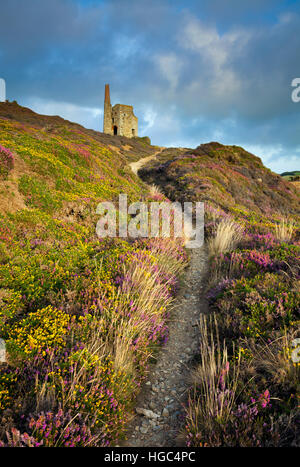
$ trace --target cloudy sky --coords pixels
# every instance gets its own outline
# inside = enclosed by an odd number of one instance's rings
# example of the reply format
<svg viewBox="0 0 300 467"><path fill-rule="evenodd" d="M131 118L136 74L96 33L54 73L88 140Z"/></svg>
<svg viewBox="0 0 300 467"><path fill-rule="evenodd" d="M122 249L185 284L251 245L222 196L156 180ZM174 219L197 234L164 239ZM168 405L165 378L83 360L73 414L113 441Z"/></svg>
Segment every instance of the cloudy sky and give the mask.
<svg viewBox="0 0 300 467"><path fill-rule="evenodd" d="M102 132L104 84L110 82L112 103L132 104L139 119L139 135L150 135L153 145L195 147L202 143L212 141L240 145L261 157L266 165L275 171L300 170L300 104L292 101L292 80L300 76L300 0L61 0L0 0L0 78L6 79L7 97L40 113L61 116Z"/></svg>

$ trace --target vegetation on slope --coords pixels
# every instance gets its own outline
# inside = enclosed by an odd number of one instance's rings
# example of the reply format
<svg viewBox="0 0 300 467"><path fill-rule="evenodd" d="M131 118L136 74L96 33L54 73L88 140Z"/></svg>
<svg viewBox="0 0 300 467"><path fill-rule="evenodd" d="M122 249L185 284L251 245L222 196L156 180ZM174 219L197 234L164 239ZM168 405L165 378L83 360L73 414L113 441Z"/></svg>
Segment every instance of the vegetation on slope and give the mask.
<svg viewBox="0 0 300 467"><path fill-rule="evenodd" d="M124 433L134 399L145 376L149 360L167 336L168 309L176 290L179 276L186 264L186 255L180 243L154 240L100 240L95 236L96 206L101 199L117 202L119 192L128 193L129 201L160 199L159 192L151 191L130 170L127 164L158 151L146 141L103 135L55 117L40 116L15 104L0 104L0 337L6 341L9 362L0 366L0 441L3 446L111 446ZM292 360L292 341L299 336L299 194L293 186L264 167L260 159L237 147L210 143L193 150L167 149L139 173L148 181L160 185L171 200L204 200L206 207L206 232L210 253L208 292L211 316L199 320L203 337L186 417L186 439L189 446L237 446L296 445L300 435L297 423L299 400L299 365Z"/></svg>
<svg viewBox="0 0 300 467"><path fill-rule="evenodd" d="M210 143L180 154L178 150L167 150L139 172L144 179L164 187L167 195L173 200L205 201L206 235L210 257L210 265L207 280L207 296L209 303L209 316L200 316L201 342L199 352L199 362L193 374L193 385L187 410L185 435L188 446L293 446L299 445L300 364L296 354L295 339L300 338L299 266L300 262L299 223L299 194L293 186L264 167L260 159L235 146L223 146L218 143Z"/></svg>
<svg viewBox="0 0 300 467"><path fill-rule="evenodd" d="M6 343L8 362L0 366L0 444L4 446L104 446L114 444L124 432L132 410L133 401L146 374L148 362L160 344L167 339L168 308L176 290L179 276L186 263L186 255L180 243L155 240L144 241L102 240L96 236L96 206L101 200L117 201L119 193L127 193L129 201L152 198L151 191L128 169L127 162L153 153L157 149L143 142L99 134L55 117L40 116L15 104L0 104L0 336Z"/></svg>
<svg viewBox="0 0 300 467"><path fill-rule="evenodd" d="M164 187L165 194L171 199L182 201L195 200L201 200L213 207L222 209L227 212L233 212L239 208L247 210L251 213L269 217L276 213L290 214L299 212L299 195L296 189L290 184L284 181L280 176L273 173L263 165L260 159L238 146L226 146L213 142L214 143L203 144L194 150L190 149L184 152L179 149L165 149L157 159L149 164L140 171L140 176L149 182L153 182Z"/></svg>
<svg viewBox="0 0 300 467"><path fill-rule="evenodd" d="M300 171L293 171L289 172L285 172L280 175L287 180L291 181L296 180L297 182L300 178Z"/></svg>

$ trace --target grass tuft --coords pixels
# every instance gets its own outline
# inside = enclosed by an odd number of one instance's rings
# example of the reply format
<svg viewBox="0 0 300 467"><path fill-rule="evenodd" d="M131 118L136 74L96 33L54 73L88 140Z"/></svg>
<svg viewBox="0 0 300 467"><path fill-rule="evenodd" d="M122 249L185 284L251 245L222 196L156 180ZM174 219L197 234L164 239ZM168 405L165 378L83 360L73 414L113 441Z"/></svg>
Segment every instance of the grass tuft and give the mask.
<svg viewBox="0 0 300 467"><path fill-rule="evenodd" d="M242 230L240 226L235 222L231 220L225 219L219 222L216 228L215 235L209 239L208 243L208 247L210 256L214 256L220 254L224 254L230 251L232 251L242 238Z"/></svg>

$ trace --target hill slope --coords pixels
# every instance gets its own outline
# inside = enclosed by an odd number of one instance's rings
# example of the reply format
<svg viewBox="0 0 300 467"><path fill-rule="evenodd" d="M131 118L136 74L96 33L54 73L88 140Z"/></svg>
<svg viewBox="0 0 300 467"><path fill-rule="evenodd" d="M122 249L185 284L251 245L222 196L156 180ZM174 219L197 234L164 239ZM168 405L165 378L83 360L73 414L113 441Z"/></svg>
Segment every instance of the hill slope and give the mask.
<svg viewBox="0 0 300 467"><path fill-rule="evenodd" d="M237 146L225 146L215 142L201 145L194 150L166 149L138 172L145 181L159 185L170 199L181 201L205 201L205 225L209 259L207 275L207 297L209 304L207 316L199 313L200 340L198 360L200 364L193 370L193 382L186 411L185 431L187 445L193 447L299 446L299 362L294 358L296 341L300 336L300 306L299 293L300 239L299 208L300 194L292 184L264 167L260 159Z"/></svg>
<svg viewBox="0 0 300 467"><path fill-rule="evenodd" d="M15 210L27 206L40 208L45 211L52 212L68 213L68 207L73 208L73 204L81 205L105 199L115 200L120 192L125 191L133 198L138 199L143 188L140 180L133 175L127 165L128 161L135 161L141 157L153 154L157 149L138 139L130 139L122 137L114 137L83 128L79 125L66 121L59 117L41 116L28 109L13 103L0 103L0 145L10 150L13 155L14 163L14 168L4 182L0 180L0 212Z"/></svg>
<svg viewBox="0 0 300 467"><path fill-rule="evenodd" d="M0 365L0 446L104 446L116 444L126 431L136 396L147 374L149 361L168 338L169 309L178 287L178 280L187 263L187 256L180 240L162 239L99 239L95 233L97 203L102 200L117 202L119 193L127 193L129 200L159 201L166 199L157 189L150 189L129 167L141 158L149 158L149 164L138 172L145 180L161 186L170 199L180 201L201 200L206 202L206 231L212 251L210 265L210 305L217 317L221 337L226 339L229 352L215 376L217 402L232 393L231 377L236 363L233 342L242 352L238 397L225 406L231 410L226 419L210 416L220 410L209 406L210 394L201 393L202 377L191 395L186 424L187 445L257 445L253 432L263 445L292 443L297 437L296 423L298 367L294 367L285 349L299 330L299 235L299 194L293 186L264 167L260 159L239 147L208 143L195 149L169 148L162 151L142 140L113 137L87 129L57 117L41 116L14 103L0 104L0 337L6 343L7 361ZM284 214L294 219L291 225L278 225ZM258 357L265 342L268 350L262 362ZM224 231L219 226L228 228L229 242L224 246ZM281 413L287 414L286 430L281 427ZM269 394L279 401L269 407ZM204 345L201 359L212 346Z"/></svg>
<svg viewBox="0 0 300 467"><path fill-rule="evenodd" d="M237 146L226 146L214 142L203 144L192 150L183 151L176 148L169 148L160 153L159 157L141 170L139 175L145 180L162 186L167 196L173 199L184 201L203 201L226 211L239 208L263 214L279 213L284 214L296 213L300 211L299 194L293 186L286 182L278 175L273 173L263 165L261 159Z"/></svg>
<svg viewBox="0 0 300 467"><path fill-rule="evenodd" d="M0 345L6 345L6 362L0 364L0 446L105 446L115 443L125 432L135 398L146 374L149 360L167 337L168 308L173 299L181 272L186 264L186 254L179 242L146 240L99 239L96 234L96 206L102 200L116 202L120 193L127 193L129 201L150 200L152 196L148 188L131 170L128 163L153 154L159 150L140 139L109 137L56 117L41 116L16 104L0 103Z"/></svg>

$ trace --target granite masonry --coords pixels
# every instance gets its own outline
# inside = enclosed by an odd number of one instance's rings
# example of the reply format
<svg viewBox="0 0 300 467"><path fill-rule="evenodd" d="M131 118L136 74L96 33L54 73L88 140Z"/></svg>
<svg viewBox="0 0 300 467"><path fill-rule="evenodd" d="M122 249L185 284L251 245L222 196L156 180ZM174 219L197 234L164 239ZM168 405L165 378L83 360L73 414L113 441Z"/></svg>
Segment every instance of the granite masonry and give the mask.
<svg viewBox="0 0 300 467"><path fill-rule="evenodd" d="M138 121L137 117L133 114L133 107L128 105L117 104L112 107L110 100L110 93L109 84L105 84L105 89L104 111L103 128L103 132L107 134L114 135L125 136L129 138L133 137L138 136Z"/></svg>

